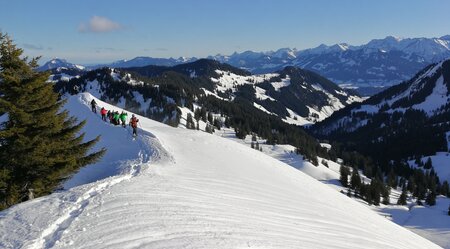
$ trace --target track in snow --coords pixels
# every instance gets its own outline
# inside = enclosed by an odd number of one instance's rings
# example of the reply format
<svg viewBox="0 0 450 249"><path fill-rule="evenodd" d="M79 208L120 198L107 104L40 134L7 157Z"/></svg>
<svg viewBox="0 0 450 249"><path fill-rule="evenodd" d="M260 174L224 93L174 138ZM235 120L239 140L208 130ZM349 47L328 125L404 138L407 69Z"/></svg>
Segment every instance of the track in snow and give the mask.
<svg viewBox="0 0 450 249"><path fill-rule="evenodd" d="M62 211L60 217L50 224L42 232L38 238L33 241L31 245L26 245L25 248L33 249L50 248L54 247L70 226L83 212L93 199L99 196L113 186L122 182L128 181L137 176L142 172L144 167L151 167L151 163L165 159L169 161L173 160L162 147L157 139L151 132L140 130L137 138L133 140L133 143L137 143L139 150L137 159L120 163L126 166L122 174L110 177L95 183L85 190L85 192L75 199L66 209ZM86 95L81 95L81 99L86 103L89 103L89 99L86 99ZM113 129L121 130L120 126ZM127 132L131 135L130 131L128 129Z"/></svg>

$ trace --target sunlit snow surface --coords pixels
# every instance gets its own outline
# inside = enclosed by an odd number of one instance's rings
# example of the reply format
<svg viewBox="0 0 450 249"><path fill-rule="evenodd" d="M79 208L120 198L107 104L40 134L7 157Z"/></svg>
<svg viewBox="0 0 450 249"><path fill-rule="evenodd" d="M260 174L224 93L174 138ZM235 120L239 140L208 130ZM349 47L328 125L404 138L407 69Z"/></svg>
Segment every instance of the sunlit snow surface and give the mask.
<svg viewBox="0 0 450 249"><path fill-rule="evenodd" d="M234 141L202 132L170 127L140 116L139 138L134 142L129 135L129 130L104 123L89 108L90 95L82 94L70 98L66 106L72 114L88 121L85 130L89 139L100 133L104 137L98 147L107 147L110 151L98 165L98 178L108 175L113 176L94 182L20 204L0 213L0 248L406 248L440 248L429 241L387 220L363 205L343 195L296 169L276 159ZM72 185L94 181L82 175L95 170L93 165L85 172L75 176ZM114 109L97 99L100 106Z"/></svg>

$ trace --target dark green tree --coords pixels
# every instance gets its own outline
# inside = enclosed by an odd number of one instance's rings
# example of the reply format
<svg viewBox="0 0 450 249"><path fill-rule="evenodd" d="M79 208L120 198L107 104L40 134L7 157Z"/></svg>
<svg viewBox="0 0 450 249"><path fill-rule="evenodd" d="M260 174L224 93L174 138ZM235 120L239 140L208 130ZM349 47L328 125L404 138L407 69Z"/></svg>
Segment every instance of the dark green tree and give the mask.
<svg viewBox="0 0 450 249"><path fill-rule="evenodd" d="M430 191L427 195L425 201L426 204L430 206L432 206L436 205L436 193L434 191Z"/></svg>
<svg viewBox="0 0 450 249"><path fill-rule="evenodd" d="M382 188L383 188L382 184L376 176L371 182L369 186L369 191L368 195L370 195L370 198L373 204L377 206L380 204L380 200L381 194L383 190Z"/></svg>
<svg viewBox="0 0 450 249"><path fill-rule="evenodd" d="M361 179L357 169L355 167L352 172L351 181L350 179L350 184L351 188L355 190L355 193L359 192L359 190L361 186Z"/></svg>
<svg viewBox="0 0 450 249"><path fill-rule="evenodd" d="M398 205L406 205L407 203L407 193L406 188L403 188L402 192L397 202Z"/></svg>
<svg viewBox="0 0 450 249"><path fill-rule="evenodd" d="M208 122L211 124L213 124L213 116L211 112L208 112L207 117Z"/></svg>
<svg viewBox="0 0 450 249"><path fill-rule="evenodd" d="M347 187L348 185L348 177L350 173L348 167L347 167L343 165L341 165L340 170L340 181L342 185L342 186Z"/></svg>
<svg viewBox="0 0 450 249"><path fill-rule="evenodd" d="M440 194L445 196L450 197L450 193L448 181L444 181L441 186L440 190Z"/></svg>
<svg viewBox="0 0 450 249"><path fill-rule="evenodd" d="M53 90L53 85L46 82L49 74L34 71L37 59L30 60L21 57L23 50L16 47L8 36L0 33L0 113L6 113L8 120L0 125L0 183L1 190L0 199L0 208L5 208L22 201L26 200L27 192L33 188L34 196L41 196L51 192L81 167L96 161L105 153L105 149L89 154L90 149L98 142L99 137L89 141L84 141L84 134L78 135L86 121L78 122L74 117L70 117L68 111L61 109L65 102L58 99L58 95Z"/></svg>
<svg viewBox="0 0 450 249"><path fill-rule="evenodd" d="M384 186L384 188L382 190L382 203L385 205L389 205L390 203L390 190L389 186Z"/></svg>
<svg viewBox="0 0 450 249"><path fill-rule="evenodd" d="M429 156L425 164L424 165L424 169L431 169L432 167L432 161L430 157Z"/></svg>
<svg viewBox="0 0 450 249"><path fill-rule="evenodd" d="M195 129L195 125L193 120L192 115L193 114L189 113L187 114L186 123L186 128L189 129Z"/></svg>

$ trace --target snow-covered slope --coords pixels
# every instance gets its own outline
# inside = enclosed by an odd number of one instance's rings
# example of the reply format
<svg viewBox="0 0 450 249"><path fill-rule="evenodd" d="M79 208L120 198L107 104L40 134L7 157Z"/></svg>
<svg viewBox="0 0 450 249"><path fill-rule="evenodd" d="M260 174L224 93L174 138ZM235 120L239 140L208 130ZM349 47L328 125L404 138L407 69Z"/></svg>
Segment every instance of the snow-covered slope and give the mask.
<svg viewBox="0 0 450 249"><path fill-rule="evenodd" d="M101 145L106 145L110 150L103 161L99 163L100 171L117 173L115 164L127 169L111 177L17 205L0 213L0 247L6 248L327 248L440 248L434 244L378 215L367 208L340 194L299 171L277 160L235 142L202 132L174 128L140 117L141 126L139 138L135 141L131 140L126 129L103 123L98 116L90 112L88 104L92 97L88 93L70 97L67 107L72 114L88 121L86 130L90 136L101 133L105 137ZM82 183L84 178L79 173L73 179L79 179L78 183ZM98 100L99 105L111 109L116 109Z"/></svg>

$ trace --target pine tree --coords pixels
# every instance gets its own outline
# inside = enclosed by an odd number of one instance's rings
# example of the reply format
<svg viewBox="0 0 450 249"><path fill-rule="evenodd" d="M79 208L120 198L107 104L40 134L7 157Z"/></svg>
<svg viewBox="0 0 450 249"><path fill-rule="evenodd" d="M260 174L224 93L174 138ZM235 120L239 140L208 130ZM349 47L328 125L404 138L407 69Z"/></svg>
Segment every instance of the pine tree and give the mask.
<svg viewBox="0 0 450 249"><path fill-rule="evenodd" d="M20 58L23 51L15 46L9 37L0 33L0 94L0 113L6 113L8 120L0 125L0 185L2 189L0 197L0 208L4 208L27 199L28 190L33 189L35 196L41 196L49 193L58 187L60 183L80 168L97 160L105 153L105 149L87 155L87 153L99 139L99 137L84 143L84 134L77 135L84 125L85 121L78 123L74 117L70 117L68 111L60 111L65 102L58 100L58 94L53 91L53 85L46 82L49 74L37 72L33 70L37 65L37 59L30 60Z"/></svg>
<svg viewBox="0 0 450 249"><path fill-rule="evenodd" d="M215 118L213 122L214 126L219 130L221 130L221 125L222 127L221 122L219 118Z"/></svg>
<svg viewBox="0 0 450 249"><path fill-rule="evenodd" d="M450 197L450 193L448 181L444 181L441 186L440 190L440 194L445 196Z"/></svg>
<svg viewBox="0 0 450 249"><path fill-rule="evenodd" d="M351 181L350 179L350 184L351 188L355 190L355 192L356 194L359 190L361 185L361 181L360 176L357 169L355 167L352 172Z"/></svg>
<svg viewBox="0 0 450 249"><path fill-rule="evenodd" d="M341 164L340 171L340 181L343 186L346 187L348 186L348 182L349 170L346 166L342 165Z"/></svg>
<svg viewBox="0 0 450 249"><path fill-rule="evenodd" d="M398 205L405 205L407 204L406 200L407 202L407 192L405 187L404 189L403 187L402 192L397 202Z"/></svg>
<svg viewBox="0 0 450 249"><path fill-rule="evenodd" d="M197 122L199 121L201 117L201 113L200 108L196 108L194 112L194 117Z"/></svg>
<svg viewBox="0 0 450 249"><path fill-rule="evenodd" d="M383 190L382 188L383 188L381 181L377 178L379 177L374 177L376 178L373 178L369 186L368 185L367 199L370 200L369 205L372 204L376 205L377 207L380 203L380 196Z"/></svg>
<svg viewBox="0 0 450 249"><path fill-rule="evenodd" d="M391 168L391 169L386 180L386 184L394 188L398 187L397 186L397 178L394 172L393 168Z"/></svg>
<svg viewBox="0 0 450 249"><path fill-rule="evenodd" d="M425 164L424 165L424 169L431 169L432 167L432 162L430 157L429 156Z"/></svg>
<svg viewBox="0 0 450 249"><path fill-rule="evenodd" d="M425 201L426 204L430 206L432 206L436 205L436 193L434 191L430 191L427 195Z"/></svg>
<svg viewBox="0 0 450 249"><path fill-rule="evenodd" d="M208 122L211 124L213 124L213 116L211 112L208 112L207 117Z"/></svg>
<svg viewBox="0 0 450 249"><path fill-rule="evenodd" d="M195 129L195 125L193 120L192 115L193 114L189 113L187 114L186 123L186 128L189 129Z"/></svg>
<svg viewBox="0 0 450 249"><path fill-rule="evenodd" d="M390 203L390 190L389 186L384 186L382 190L382 203L385 205L389 205Z"/></svg>

